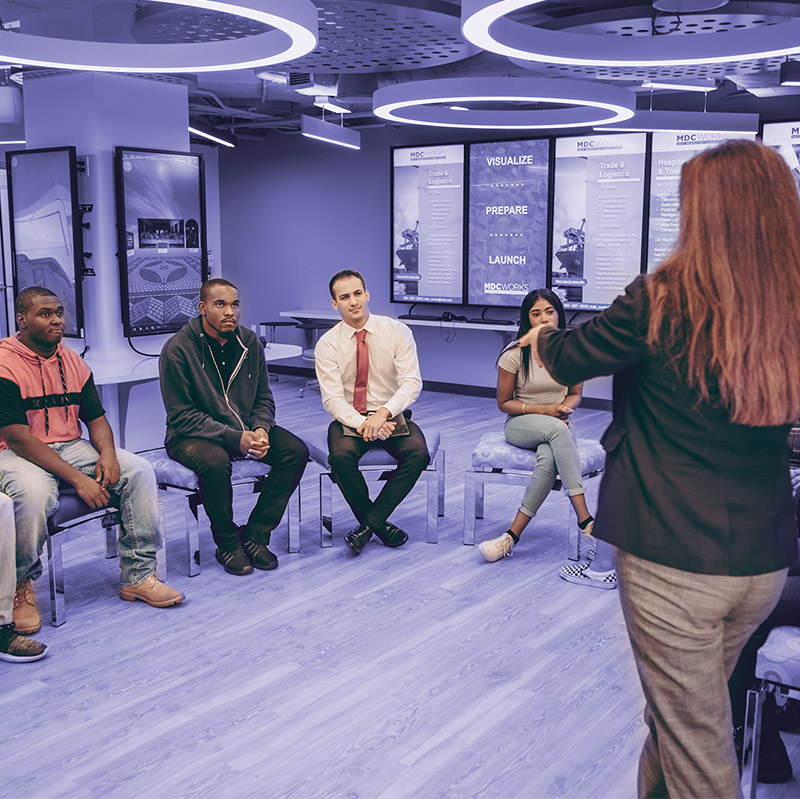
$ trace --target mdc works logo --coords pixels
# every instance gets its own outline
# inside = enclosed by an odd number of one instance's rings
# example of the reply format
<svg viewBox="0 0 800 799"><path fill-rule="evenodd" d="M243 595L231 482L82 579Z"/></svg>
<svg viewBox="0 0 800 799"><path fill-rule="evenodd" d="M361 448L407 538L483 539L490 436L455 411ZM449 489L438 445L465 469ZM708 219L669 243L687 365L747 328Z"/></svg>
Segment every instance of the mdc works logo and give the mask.
<svg viewBox="0 0 800 799"><path fill-rule="evenodd" d="M410 151L410 160L411 162L423 160L442 160L446 159L447 153L442 150L423 150L419 151Z"/></svg>
<svg viewBox="0 0 800 799"><path fill-rule="evenodd" d="M484 282L484 294L492 294L525 295L529 292L528 284L510 283Z"/></svg>

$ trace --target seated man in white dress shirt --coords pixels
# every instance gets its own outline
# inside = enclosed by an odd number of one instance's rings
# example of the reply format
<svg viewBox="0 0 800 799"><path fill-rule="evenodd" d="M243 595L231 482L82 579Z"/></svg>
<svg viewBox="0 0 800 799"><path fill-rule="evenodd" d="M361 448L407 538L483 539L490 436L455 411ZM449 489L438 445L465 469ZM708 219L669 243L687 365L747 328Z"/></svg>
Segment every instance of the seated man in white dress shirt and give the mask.
<svg viewBox="0 0 800 799"><path fill-rule="evenodd" d="M389 522L388 518L413 487L431 459L421 430L410 418L408 407L418 398L422 384L413 334L406 325L392 318L370 314L368 306L369 294L359 272L344 270L334 275L329 284L333 307L340 312L342 320L321 337L315 349L315 363L324 407L334 418L328 429L329 462L333 476L360 525L344 537L353 555L359 555L374 533L387 547L400 547L409 539L405 532ZM383 446L399 463L373 503L365 481L357 462L374 445Z"/></svg>

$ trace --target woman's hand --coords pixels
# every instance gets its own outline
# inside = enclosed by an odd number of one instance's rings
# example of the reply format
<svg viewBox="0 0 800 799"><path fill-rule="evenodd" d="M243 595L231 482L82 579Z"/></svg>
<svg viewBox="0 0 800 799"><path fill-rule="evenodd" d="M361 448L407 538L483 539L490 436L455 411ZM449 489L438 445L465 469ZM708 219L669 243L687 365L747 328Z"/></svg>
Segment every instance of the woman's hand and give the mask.
<svg viewBox="0 0 800 799"><path fill-rule="evenodd" d="M556 407L558 418L566 421L573 412L573 409L566 405L562 404L558 404Z"/></svg>
<svg viewBox="0 0 800 799"><path fill-rule="evenodd" d="M542 326L538 326L532 328L519 339L518 339L516 343L518 347L530 346L532 356L535 362L540 366L544 365L538 352L538 338Z"/></svg>
<svg viewBox="0 0 800 799"><path fill-rule="evenodd" d="M553 403L553 404L538 406L539 410L536 412L566 421L572 412L572 409L565 405L558 403Z"/></svg>

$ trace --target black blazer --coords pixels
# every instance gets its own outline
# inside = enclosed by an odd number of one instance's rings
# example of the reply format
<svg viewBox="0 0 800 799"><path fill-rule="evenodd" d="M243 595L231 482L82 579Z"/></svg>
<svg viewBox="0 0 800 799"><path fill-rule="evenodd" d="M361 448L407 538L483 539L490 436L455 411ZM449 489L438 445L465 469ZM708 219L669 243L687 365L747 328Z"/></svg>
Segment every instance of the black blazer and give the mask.
<svg viewBox="0 0 800 799"><path fill-rule="evenodd" d="M730 422L728 410L713 402L700 402L699 396L667 361L666 355L652 352L647 348L648 300L645 277L640 277L605 311L586 324L573 330L542 329L538 349L551 376L564 385L573 385L598 375L614 374L613 421L601 439L607 454L594 530L595 536L644 559L690 572L729 575L761 574L791 566L798 554L789 471L787 437L790 426L748 427Z"/></svg>

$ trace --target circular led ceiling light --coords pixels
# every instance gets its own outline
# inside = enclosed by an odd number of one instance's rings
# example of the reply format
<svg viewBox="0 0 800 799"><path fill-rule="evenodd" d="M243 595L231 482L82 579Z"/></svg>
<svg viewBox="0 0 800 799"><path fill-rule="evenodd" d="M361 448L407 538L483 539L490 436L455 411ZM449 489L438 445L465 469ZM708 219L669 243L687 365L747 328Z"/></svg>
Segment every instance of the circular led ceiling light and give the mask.
<svg viewBox="0 0 800 799"><path fill-rule="evenodd" d="M732 30L723 34L657 36L605 37L548 30L514 22L507 17L512 13L535 6L544 0L462 0L462 32L466 39L485 50L522 60L569 65L621 67L645 67L707 64L774 57L800 52L800 19L794 17L780 24L756 27L745 30Z"/></svg>
<svg viewBox="0 0 800 799"><path fill-rule="evenodd" d="M727 5L728 0L653 0L652 6L655 10L678 14L683 13L693 13L713 10Z"/></svg>
<svg viewBox="0 0 800 799"><path fill-rule="evenodd" d="M173 44L141 44L65 39L5 31L0 31L0 62L64 69L135 73L187 73L251 68L286 62L305 55L315 48L317 43L317 9L310 0L149 0L204 9L213 12L235 15L269 26L270 30L254 35L222 41Z"/></svg>
<svg viewBox="0 0 800 799"><path fill-rule="evenodd" d="M379 88L373 95L373 111L376 116L395 122L437 127L511 130L580 127L626 120L633 116L635 105L635 94L627 89L588 81L556 79L512 78L486 78L474 77L416 81ZM573 107L550 109L473 109L463 105L478 102L507 103L546 103Z"/></svg>

